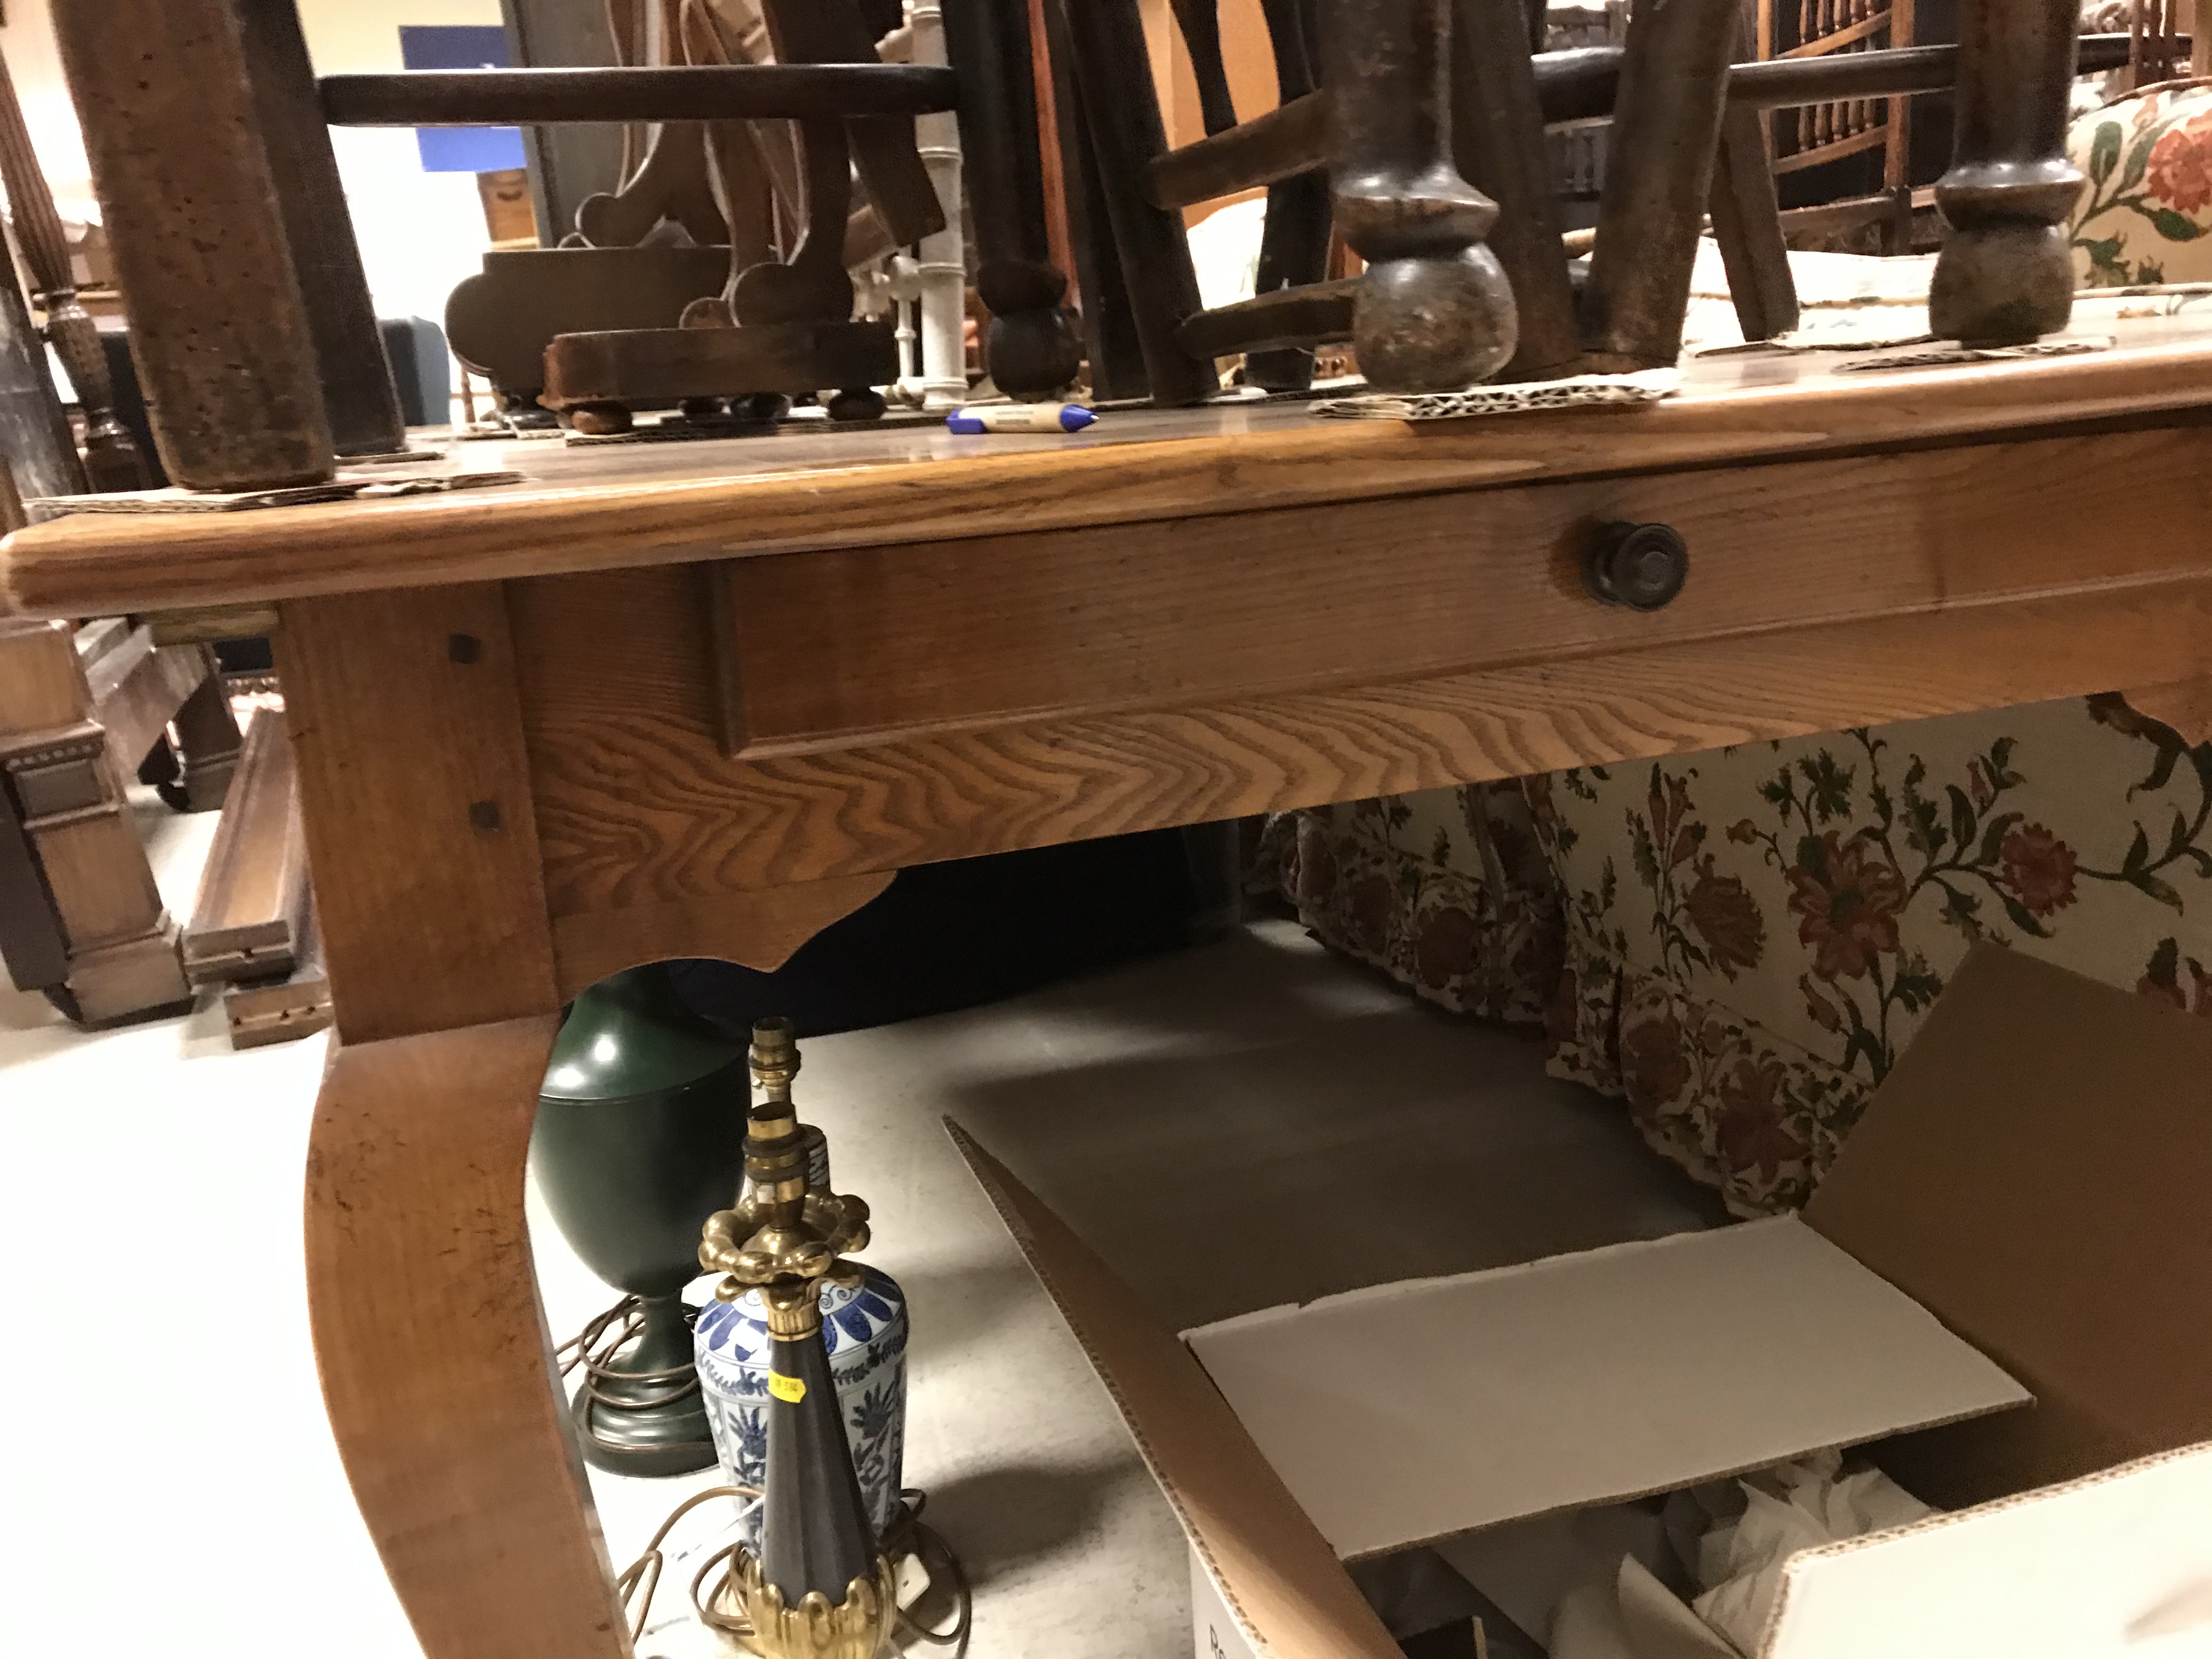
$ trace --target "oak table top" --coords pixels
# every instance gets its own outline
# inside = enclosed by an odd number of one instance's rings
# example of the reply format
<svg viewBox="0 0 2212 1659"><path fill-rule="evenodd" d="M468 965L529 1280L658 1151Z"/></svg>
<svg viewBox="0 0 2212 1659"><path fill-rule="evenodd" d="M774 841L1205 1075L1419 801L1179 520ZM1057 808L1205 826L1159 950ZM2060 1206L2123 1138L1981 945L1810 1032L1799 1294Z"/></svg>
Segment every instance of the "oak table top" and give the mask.
<svg viewBox="0 0 2212 1659"><path fill-rule="evenodd" d="M1121 832L2118 688L2156 700L2212 672L2212 336L2186 315L2116 322L2112 343L2075 356L1867 373L1843 354L1706 356L1660 405L1424 423L1320 420L1298 404L1237 403L1170 414L1115 410L1074 437L955 437L930 423L857 432L568 449L556 442L454 444L446 467L522 471L526 483L448 494L186 516L80 514L16 532L0 551L0 594L33 614L83 616L271 605L340 1042L319 1099L307 1176L308 1279L325 1400L362 1510L429 1659L619 1659L623 1625L544 1358L521 1195L534 1099L563 1000L611 970L665 957L720 956L769 969L913 864ZM1599 603L1584 586L1583 552L1601 525L1666 522L1690 549L1682 593L1650 613Z"/></svg>
<svg viewBox="0 0 2212 1659"><path fill-rule="evenodd" d="M11 536L0 559L0 591L22 611L51 615L145 611L850 546L1231 514L1429 491L1481 489L1623 472L1773 459L1990 434L2034 425L2182 410L2212 399L2212 303L2203 313L2118 322L2112 349L2070 356L1860 373L1850 352L1714 354L1689 361L1680 395L1656 405L1429 422L1318 419L1303 401L1250 399L1187 410L1113 410L1080 434L957 436L921 418L876 428L677 442L471 441L453 444L433 471L520 471L524 483L463 493L190 516L76 514Z"/></svg>

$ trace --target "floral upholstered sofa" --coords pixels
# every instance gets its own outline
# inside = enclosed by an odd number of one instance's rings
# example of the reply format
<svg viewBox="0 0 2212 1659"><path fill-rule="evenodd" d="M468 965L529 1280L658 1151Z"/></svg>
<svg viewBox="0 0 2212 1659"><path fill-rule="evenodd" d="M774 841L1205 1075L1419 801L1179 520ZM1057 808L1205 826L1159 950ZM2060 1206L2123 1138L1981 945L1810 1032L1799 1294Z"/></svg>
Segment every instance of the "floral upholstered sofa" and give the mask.
<svg viewBox="0 0 2212 1659"><path fill-rule="evenodd" d="M1972 944L1996 939L2197 1014L2212 1016L2212 744L2193 744L2212 709L2177 713L2193 737L2106 696L1368 802L1293 815L1276 825L1277 880L1320 938L1445 1006L1541 1029L1553 1071L1621 1099L1647 1140L1750 1215L1801 1205ZM2077 119L2069 149L2086 182L2071 223L2077 279L2085 289L2212 283L2212 80L2146 87ZM1802 289L1835 288L1847 308L1887 307L1873 325L1911 334L1929 262L1796 256ZM1734 321L1715 258L1692 318L1722 339ZM2212 294L2186 288L2154 301L2161 310L2212 303Z"/></svg>
<svg viewBox="0 0 2212 1659"><path fill-rule="evenodd" d="M1278 835L1281 887L1320 938L1445 1006L1541 1028L1553 1071L1621 1099L1649 1142L1750 1215L1800 1205L1972 942L1995 939L2197 1013L2212 1015L2212 744L2192 747L2174 730L2107 696L1353 804L1293 815Z"/></svg>
<svg viewBox="0 0 2212 1659"><path fill-rule="evenodd" d="M2069 222L2077 282L2084 288L2192 283L2212 278L2212 81L2181 80L2144 88L2075 120L2069 131L2069 155L2088 180Z"/></svg>

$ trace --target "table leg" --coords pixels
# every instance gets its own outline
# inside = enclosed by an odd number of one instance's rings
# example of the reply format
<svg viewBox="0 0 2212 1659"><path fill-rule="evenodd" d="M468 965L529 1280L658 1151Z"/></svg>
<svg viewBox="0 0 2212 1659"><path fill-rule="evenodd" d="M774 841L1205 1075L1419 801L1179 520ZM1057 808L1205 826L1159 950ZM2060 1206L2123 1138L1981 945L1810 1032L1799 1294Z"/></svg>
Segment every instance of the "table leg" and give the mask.
<svg viewBox="0 0 2212 1659"><path fill-rule="evenodd" d="M307 1169L306 1249L313 1334L331 1421L361 1510L428 1659L620 1659L629 1651L603 1544L555 1380L524 1217L524 1171L538 1093L558 1019L550 1015L337 1048L318 1103Z"/></svg>

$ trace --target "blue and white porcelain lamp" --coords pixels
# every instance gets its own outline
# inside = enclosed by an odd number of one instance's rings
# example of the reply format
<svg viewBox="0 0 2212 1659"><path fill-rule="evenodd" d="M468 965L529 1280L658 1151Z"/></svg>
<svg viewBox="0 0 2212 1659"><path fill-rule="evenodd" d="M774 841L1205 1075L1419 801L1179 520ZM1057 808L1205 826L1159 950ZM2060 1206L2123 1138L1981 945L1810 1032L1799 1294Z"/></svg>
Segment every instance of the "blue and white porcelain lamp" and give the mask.
<svg viewBox="0 0 2212 1659"><path fill-rule="evenodd" d="M822 1283L818 1297L822 1334L837 1403L867 1516L879 1541L898 1515L902 1473L908 1320L905 1297L895 1279L872 1266L848 1263L859 1274ZM775 1346L762 1294L757 1289L733 1298L707 1303L696 1322L694 1351L708 1422L724 1478L728 1484L765 1491L768 1481L769 1425ZM832 1191L826 1139L812 1126L799 1126L805 1144L807 1192L825 1196ZM740 1536L749 1552L759 1553L764 1505L756 1502L740 1516ZM773 1092L790 1079L761 1078ZM797 1071L796 1048L790 1049L789 1070Z"/></svg>

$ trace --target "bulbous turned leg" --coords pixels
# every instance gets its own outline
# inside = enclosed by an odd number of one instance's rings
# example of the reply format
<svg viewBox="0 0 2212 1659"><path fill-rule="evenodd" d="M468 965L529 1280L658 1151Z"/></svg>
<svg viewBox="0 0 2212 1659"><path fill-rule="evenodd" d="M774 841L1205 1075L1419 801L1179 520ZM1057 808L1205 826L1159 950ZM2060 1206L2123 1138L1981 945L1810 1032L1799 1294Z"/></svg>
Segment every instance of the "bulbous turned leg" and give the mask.
<svg viewBox="0 0 2212 1659"><path fill-rule="evenodd" d="M1010 260L985 264L978 271L977 294L991 313L985 354L992 380L1000 392L1018 398L1047 398L1068 386L1080 370L1083 349L1075 316L1061 304L1068 285L1065 276L1048 264Z"/></svg>
<svg viewBox="0 0 2212 1659"><path fill-rule="evenodd" d="M2076 58L2075 9L2069 0L1966 0L1960 9L1960 71L1954 163L1935 188L1937 204L1951 228L1936 268L1930 295L1930 331L1972 345L2018 345L2064 327L2070 317L2074 271L2065 222L2084 182L2065 155L2068 97Z"/></svg>
<svg viewBox="0 0 2212 1659"><path fill-rule="evenodd" d="M1333 0L1326 21L1324 84L1331 89L1333 117L1332 194L1338 226L1352 248L1370 262L1355 304L1353 343L1363 374L1376 391L1417 393L1461 389L1493 374L1513 354L1518 340L1515 300L1498 262L1481 240L1498 216L1495 205L1459 175L1451 155L1450 0Z"/></svg>
<svg viewBox="0 0 2212 1659"><path fill-rule="evenodd" d="M1043 398L1073 382L1081 365L1082 348L1076 320L1062 306L1067 281L1051 262L1044 210L1043 180L1029 14L1024 0L946 0L943 9L947 56L961 75L959 129L979 258L976 283L979 296L992 313L986 349L991 377L1000 391L1016 398Z"/></svg>

